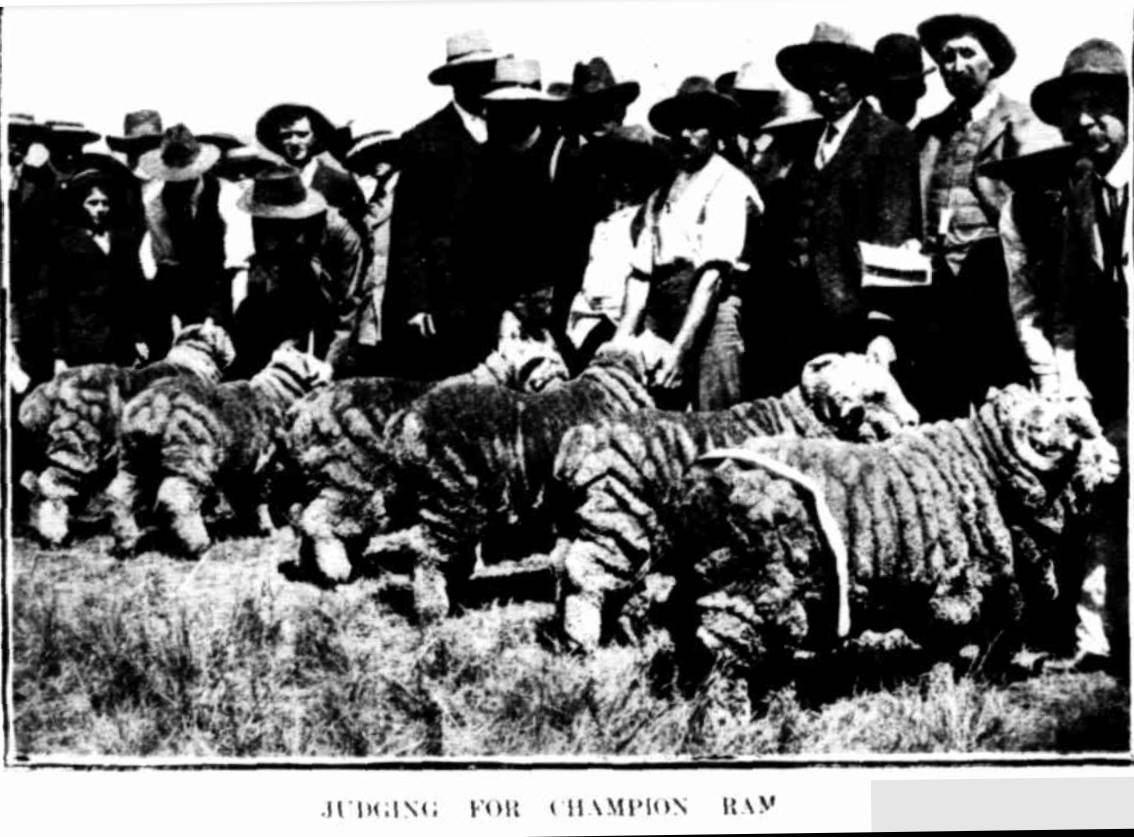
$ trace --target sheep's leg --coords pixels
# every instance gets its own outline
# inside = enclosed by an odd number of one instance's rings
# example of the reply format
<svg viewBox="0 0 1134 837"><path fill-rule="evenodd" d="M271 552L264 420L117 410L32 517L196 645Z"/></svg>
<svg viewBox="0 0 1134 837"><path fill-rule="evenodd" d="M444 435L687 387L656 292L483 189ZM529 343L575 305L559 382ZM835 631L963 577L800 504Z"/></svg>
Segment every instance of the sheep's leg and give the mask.
<svg viewBox="0 0 1134 837"><path fill-rule="evenodd" d="M129 554L135 551L142 534L135 515L139 492L138 480L134 474L126 470L120 470L105 491L109 501L109 512L115 552L121 555Z"/></svg>
<svg viewBox="0 0 1134 837"><path fill-rule="evenodd" d="M427 624L449 615L451 606L445 556L443 552L428 534L424 525L418 524L407 529L378 535L372 538L363 555L367 561L379 561L383 555L391 553L410 553L413 561L412 584L415 612L420 623Z"/></svg>
<svg viewBox="0 0 1134 837"><path fill-rule="evenodd" d="M35 486L30 512L30 523L40 537L49 545L56 546L62 543L67 537L69 533L70 510L69 505L79 493L72 484L73 478L69 473L55 466L48 466L34 482Z"/></svg>
<svg viewBox="0 0 1134 837"><path fill-rule="evenodd" d="M352 572L352 565L342 540L335 532L334 525L335 515L333 505L328 497L320 496L305 508L299 517L299 528L302 541L300 552L300 564L314 581L333 584L348 581Z"/></svg>
<svg viewBox="0 0 1134 837"><path fill-rule="evenodd" d="M156 504L161 511L169 516L171 532L180 545L191 555L198 555L206 550L211 542L201 511L203 498L199 487L184 477L174 476L164 479L157 492Z"/></svg>

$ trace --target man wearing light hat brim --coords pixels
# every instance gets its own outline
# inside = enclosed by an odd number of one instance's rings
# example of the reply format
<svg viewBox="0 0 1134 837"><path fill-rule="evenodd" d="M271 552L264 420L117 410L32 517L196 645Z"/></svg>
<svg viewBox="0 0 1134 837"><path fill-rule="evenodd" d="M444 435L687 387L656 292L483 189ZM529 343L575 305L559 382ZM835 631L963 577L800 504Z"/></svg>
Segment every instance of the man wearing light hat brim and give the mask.
<svg viewBox="0 0 1134 837"><path fill-rule="evenodd" d="M237 204L239 208L256 218L299 220L310 218L326 211L328 206L325 199L320 193L304 186L297 170L289 166L266 171L254 178L252 186L242 195Z"/></svg>
<svg viewBox="0 0 1134 837"><path fill-rule="evenodd" d="M144 109L125 114L124 121L123 134L119 136L108 135L105 140L110 149L133 157L131 164L133 168L137 162L136 157L143 153L154 149L160 144L163 133L162 119L157 110Z"/></svg>
<svg viewBox="0 0 1134 837"><path fill-rule="evenodd" d="M480 29L454 35L447 39L445 63L431 71L427 78L433 85L448 85L453 83L465 69L493 62L500 58L511 57L511 53L503 53L493 49L486 34Z"/></svg>

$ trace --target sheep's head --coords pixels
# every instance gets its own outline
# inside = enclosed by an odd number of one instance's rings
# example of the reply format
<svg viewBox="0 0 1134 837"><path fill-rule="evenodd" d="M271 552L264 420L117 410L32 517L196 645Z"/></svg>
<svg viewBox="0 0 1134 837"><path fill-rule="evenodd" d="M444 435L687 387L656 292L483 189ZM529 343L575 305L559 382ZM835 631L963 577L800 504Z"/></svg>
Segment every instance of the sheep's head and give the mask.
<svg viewBox="0 0 1134 837"><path fill-rule="evenodd" d="M570 378L569 370L550 333L545 330L534 337L525 339L501 339L498 351L505 361L508 369L508 385L517 390L528 392L541 392L564 382Z"/></svg>
<svg viewBox="0 0 1134 837"><path fill-rule="evenodd" d="M653 333L647 331L635 336L612 340L600 347L592 361L593 365L621 366L634 375L635 379L649 387L655 386L659 380L661 366L666 354L670 349L670 344Z"/></svg>
<svg viewBox="0 0 1134 837"><path fill-rule="evenodd" d="M1088 402L1084 399L1051 399L1018 385L1010 385L1002 390L990 389L982 410L984 427L996 434L1006 453L1023 465L1027 472L1035 475L1034 495L1039 488L1045 497L1058 492L1068 485L1078 492L1092 493L1101 486L1114 483L1121 473L1117 449L1105 438Z"/></svg>
<svg viewBox="0 0 1134 837"><path fill-rule="evenodd" d="M904 428L915 426L919 420L919 413L908 401L898 384L886 367L860 354L824 354L809 361L804 367L801 378L801 390L806 400L820 420L834 429L840 438L859 441L877 441L890 437Z"/></svg>
<svg viewBox="0 0 1134 837"><path fill-rule="evenodd" d="M328 384L333 376L330 364L296 348L289 343L284 343L272 353L270 362L267 368L277 370L292 380L299 390L297 396Z"/></svg>
<svg viewBox="0 0 1134 837"><path fill-rule="evenodd" d="M180 359L192 365L194 360L205 360L214 366L217 374L213 377L219 378L235 359L235 350L231 338L224 328L207 319L205 322L188 325L179 331L175 337L167 359L176 362Z"/></svg>

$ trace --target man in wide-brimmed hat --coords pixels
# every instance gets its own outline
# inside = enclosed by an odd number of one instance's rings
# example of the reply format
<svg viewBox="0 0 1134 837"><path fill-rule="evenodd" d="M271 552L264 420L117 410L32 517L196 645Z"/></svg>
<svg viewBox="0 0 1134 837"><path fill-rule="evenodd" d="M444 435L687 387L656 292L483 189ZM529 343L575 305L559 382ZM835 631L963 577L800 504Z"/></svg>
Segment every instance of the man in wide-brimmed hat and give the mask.
<svg viewBox="0 0 1134 837"><path fill-rule="evenodd" d="M149 108L127 113L124 118L123 135L108 135L105 140L110 149L125 156L127 164L131 169L135 168L141 155L158 147L164 132L162 119L158 111Z"/></svg>
<svg viewBox="0 0 1134 837"><path fill-rule="evenodd" d="M892 33L883 36L875 43L874 52L878 67L878 77L875 93L881 112L896 122L912 129L916 120L917 103L927 92L925 77L935 70L932 66L927 67L923 64L921 43L916 37L903 33Z"/></svg>
<svg viewBox="0 0 1134 837"><path fill-rule="evenodd" d="M443 350L450 329L459 330L460 320L451 316L453 295L463 292L464 278L459 255L453 250L454 232L468 212L468 195L474 167L482 153L487 134L482 96L488 91L496 59L501 57L481 30L458 34L447 39L445 63L429 73L431 83L450 86L454 97L448 105L402 135L402 170L395 196L398 210L391 222L390 263L383 309L383 339L399 349L390 353L404 360L404 374L425 377L442 377L466 365L456 352Z"/></svg>
<svg viewBox="0 0 1134 837"><path fill-rule="evenodd" d="M727 159L747 174L760 189L765 158L774 138L763 127L782 112L784 93L779 84L765 73L756 62L747 61L737 70L723 74L713 83L716 90L737 102L739 110L735 131L723 144L722 152Z"/></svg>
<svg viewBox="0 0 1134 837"><path fill-rule="evenodd" d="M99 139L101 135L97 132L87 128L81 122L69 120L49 120L45 123L46 131L42 139L43 144L48 148L51 156L51 164L57 173L64 178L76 173L75 163L84 146Z"/></svg>
<svg viewBox="0 0 1134 837"><path fill-rule="evenodd" d="M925 214L925 247L935 260L935 289L941 296L939 303L942 353L940 374L933 376L956 385L937 386L938 415L951 416L966 413L969 403L981 401L988 387L1016 379L1024 372L1007 302L1003 255L997 232L1000 212L1010 192L1005 182L982 176L979 165L1056 145L1059 135L1043 125L1027 105L1010 99L1000 91L996 82L1015 62L1015 48L996 24L973 15L951 14L932 17L918 26L920 40L941 71L942 81L954 100L941 112L922 121L916 130L920 149L920 178ZM946 375L949 367L970 370L964 375Z"/></svg>
<svg viewBox="0 0 1134 837"><path fill-rule="evenodd" d="M609 64L604 58L597 56L586 62L577 62L574 68L571 84L567 94L566 120L570 130L588 138L594 138L624 124L628 107L640 96L640 85L635 81L617 81Z"/></svg>
<svg viewBox="0 0 1134 837"><path fill-rule="evenodd" d="M265 148L280 156L289 164L300 170L305 184L321 193L330 205L336 208L361 236L365 236L365 200L356 182L337 159L341 152L336 146L347 135L334 127L327 117L314 107L305 104L286 103L272 106L258 119L255 132L257 141Z"/></svg>
<svg viewBox="0 0 1134 837"><path fill-rule="evenodd" d="M1118 447L1123 473L1128 468L1127 439L1129 400L1129 302L1131 243L1130 181L1134 168L1128 134L1129 63L1119 47L1110 41L1092 38L1070 51L1060 75L1038 84L1031 96L1032 107L1043 122L1060 128L1069 150L1041 152L1043 166L1062 175L1057 201L1048 198L1053 174L1048 173L1043 192L1023 183L1002 211L1000 227L1008 264L1009 291L1018 337L1028 359L1031 383L1053 397L1081 400L1098 419L1105 436ZM1122 478L1096 499L1082 555L1083 584L1068 586L1066 621L1055 620L1057 654L1069 654L1051 665L1057 668L1087 669L1105 664L1123 670L1128 662L1128 482ZM1021 156L1018 167L1030 166L1032 160Z"/></svg>
<svg viewBox="0 0 1134 837"><path fill-rule="evenodd" d="M755 351L763 364L757 389L762 393L781 391L792 384L805 361L822 352L865 351L883 363L908 362L913 351L910 336L917 329L909 316L898 312L899 300L864 286L860 242L896 247L921 236L921 221L917 187L917 161L913 136L909 131L876 111L866 99L878 80L876 56L855 43L848 31L820 22L809 41L784 47L776 56L777 66L789 84L807 94L821 119L801 127L794 136L792 153L776 200L769 204L767 246L772 275L761 286L760 322L752 328L764 343Z"/></svg>
<svg viewBox="0 0 1134 837"><path fill-rule="evenodd" d="M324 357L336 335L345 333L359 303L365 256L357 234L321 193L305 185L298 169L286 166L258 173L240 199L237 206L251 217L255 252L251 258L246 287L236 289L237 302L233 337L237 352L237 366L232 374L251 374L264 365L281 342L288 339L305 348L310 344L317 356Z"/></svg>
<svg viewBox="0 0 1134 837"><path fill-rule="evenodd" d="M141 155L136 171L153 182L144 191L146 234L142 247L143 269L153 281L155 304L163 316L153 318L154 331L149 340L156 356L164 353L172 336L175 319L182 324L200 322L209 317L222 325L231 322L231 282L245 267L252 249L250 224L236 209L240 188L216 176L215 168L222 155L220 147L200 141L183 123L167 128L158 147Z"/></svg>
<svg viewBox="0 0 1134 837"><path fill-rule="evenodd" d="M675 403L692 402L697 409L721 409L744 399L742 369L744 345L740 335L740 296L746 265L742 264L751 220L763 211L762 200L747 177L718 153L719 139L735 126L738 110L736 102L718 93L706 77L689 77L682 82L675 95L656 103L649 112L650 125L669 138L678 169L673 178L652 193L643 207L644 227L638 239L618 335L632 335L644 327L671 343L660 372L660 386L675 392Z"/></svg>

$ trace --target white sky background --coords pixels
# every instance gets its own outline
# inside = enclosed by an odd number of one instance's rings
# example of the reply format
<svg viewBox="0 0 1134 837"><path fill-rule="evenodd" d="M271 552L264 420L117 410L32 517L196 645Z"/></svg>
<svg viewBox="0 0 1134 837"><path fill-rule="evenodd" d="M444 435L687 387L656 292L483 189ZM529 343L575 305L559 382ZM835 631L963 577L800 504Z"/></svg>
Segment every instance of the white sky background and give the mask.
<svg viewBox="0 0 1134 837"><path fill-rule="evenodd" d="M544 81L569 80L574 61L606 56L619 80L638 79L643 91L627 121L644 123L649 105L670 93L689 74L716 75L751 59L783 85L773 62L776 51L786 44L808 40L815 23L822 19L845 27L868 49L887 31L914 32L919 21L942 11L969 11L995 20L1014 41L1020 58L1001 84L1006 93L1026 101L1034 84L1058 73L1069 50L1090 36L1108 37L1128 51L1133 40L1131 3L1093 0L1046 4L990 0L981 4L930 0L843 3L776 0L660 2L653 0L591 0L523 2L403 2L4 8L2 26L2 107L7 112L30 112L40 119L76 119L101 132L120 133L124 112L151 106L160 110L167 125L184 120L194 131L226 131L250 137L256 117L274 103L290 100L314 104L338 124L353 119L356 133L377 128L404 130L448 101L448 89L430 86L425 75L443 61L445 36L471 28L485 28L497 48L541 61ZM936 72L921 108L923 115L940 109L947 101Z"/></svg>

